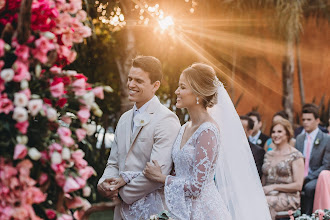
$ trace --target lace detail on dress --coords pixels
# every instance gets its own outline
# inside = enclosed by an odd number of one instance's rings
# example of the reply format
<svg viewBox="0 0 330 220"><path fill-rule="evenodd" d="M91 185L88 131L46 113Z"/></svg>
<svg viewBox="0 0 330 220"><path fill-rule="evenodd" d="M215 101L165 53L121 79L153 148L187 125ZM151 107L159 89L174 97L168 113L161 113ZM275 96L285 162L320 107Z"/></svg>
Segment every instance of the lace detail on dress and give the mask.
<svg viewBox="0 0 330 220"><path fill-rule="evenodd" d="M159 211L164 210L163 203L162 199L158 191L154 191L133 203L129 205L123 202L122 201L121 211L122 217L126 220L148 219L149 219L150 216L154 214L159 213ZM133 179L140 175L143 175L142 172L128 171L123 171L125 172L120 172L120 176L123 178L126 183L128 183Z"/></svg>
<svg viewBox="0 0 330 220"><path fill-rule="evenodd" d="M166 204L169 210L175 217L175 219L231 219L225 207L215 186L214 179L217 157L218 159L219 141L219 132L216 126L210 122L206 122L201 125L182 148L181 150L180 147L185 126L184 124L181 129L176 141L175 141L172 152L172 156L176 172L176 176L167 176L165 184L165 198Z"/></svg>
<svg viewBox="0 0 330 220"><path fill-rule="evenodd" d="M144 197L140 199L133 203L133 204L129 205L125 203L122 203L122 207L121 211L122 215L125 220L132 220L149 219L151 215L156 214L160 212L160 210L164 210L162 199L158 191L153 191Z"/></svg>

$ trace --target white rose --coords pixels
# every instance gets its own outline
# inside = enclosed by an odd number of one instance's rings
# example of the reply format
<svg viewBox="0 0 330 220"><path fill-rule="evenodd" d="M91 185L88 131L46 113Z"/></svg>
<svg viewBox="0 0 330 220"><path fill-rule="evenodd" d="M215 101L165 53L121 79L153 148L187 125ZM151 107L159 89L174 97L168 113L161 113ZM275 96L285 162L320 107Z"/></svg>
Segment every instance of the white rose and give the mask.
<svg viewBox="0 0 330 220"><path fill-rule="evenodd" d="M35 67L35 74L39 79L42 69L40 64L37 64Z"/></svg>
<svg viewBox="0 0 330 220"><path fill-rule="evenodd" d="M96 125L92 124L83 124L82 126L86 131L87 135L89 136L93 135L96 131Z"/></svg>
<svg viewBox="0 0 330 220"><path fill-rule="evenodd" d="M22 107L16 107L14 110L13 115L13 119L17 121L18 122L23 122L27 120L28 118L28 114L26 109Z"/></svg>
<svg viewBox="0 0 330 220"><path fill-rule="evenodd" d="M33 99L35 100L30 100L28 104L28 108L30 112L30 113L32 116L36 116L42 108L43 101L40 99Z"/></svg>
<svg viewBox="0 0 330 220"><path fill-rule="evenodd" d="M27 96L23 93L15 93L14 96L14 105L18 107L24 107L28 104L28 100Z"/></svg>
<svg viewBox="0 0 330 220"><path fill-rule="evenodd" d="M29 157L33 160L39 160L41 158L41 154L37 149L33 147L34 148L30 148L28 152Z"/></svg>
<svg viewBox="0 0 330 220"><path fill-rule="evenodd" d="M83 95L83 100L84 100L86 105L91 106L95 103L95 96L93 92L89 92Z"/></svg>
<svg viewBox="0 0 330 220"><path fill-rule="evenodd" d="M16 140L18 144L26 145L28 142L28 137L24 135L22 136L18 136L17 135Z"/></svg>
<svg viewBox="0 0 330 220"><path fill-rule="evenodd" d="M51 40L55 38L55 35L53 33L46 31L48 32L43 32L42 35L50 40Z"/></svg>
<svg viewBox="0 0 330 220"><path fill-rule="evenodd" d="M71 156L71 154L70 150L66 147L64 149L63 147L62 154L62 159L65 160L70 160Z"/></svg>
<svg viewBox="0 0 330 220"><path fill-rule="evenodd" d="M48 120L52 122L56 120L57 118L57 111L53 108L48 108L47 111L47 116Z"/></svg>
<svg viewBox="0 0 330 220"><path fill-rule="evenodd" d="M114 90L109 86L105 86L104 85L103 90L109 93L113 92Z"/></svg>
<svg viewBox="0 0 330 220"><path fill-rule="evenodd" d="M7 68L9 69L4 69L2 70L0 75L2 79L6 82L8 82L12 80L14 76L14 74L15 74L13 69Z"/></svg>
<svg viewBox="0 0 330 220"><path fill-rule="evenodd" d="M56 151L54 151L51 157L51 163L54 164L58 164L62 162L62 159L61 154Z"/></svg>
<svg viewBox="0 0 330 220"><path fill-rule="evenodd" d="M23 90L29 87L29 84L27 80L23 80L20 82L20 86L22 90Z"/></svg>
<svg viewBox="0 0 330 220"><path fill-rule="evenodd" d="M83 189L83 196L85 197L89 197L91 193L91 188L89 186L85 186Z"/></svg>
<svg viewBox="0 0 330 220"><path fill-rule="evenodd" d="M92 105L92 110L94 115L98 117L101 117L103 114L102 110L99 108L98 104L94 102Z"/></svg>
<svg viewBox="0 0 330 220"><path fill-rule="evenodd" d="M98 117L101 117L103 115L103 111L100 109L95 109L97 110L93 110L93 114Z"/></svg>
<svg viewBox="0 0 330 220"><path fill-rule="evenodd" d="M64 73L64 74L68 76L73 76L77 74L78 73L74 70L67 70L62 72Z"/></svg>

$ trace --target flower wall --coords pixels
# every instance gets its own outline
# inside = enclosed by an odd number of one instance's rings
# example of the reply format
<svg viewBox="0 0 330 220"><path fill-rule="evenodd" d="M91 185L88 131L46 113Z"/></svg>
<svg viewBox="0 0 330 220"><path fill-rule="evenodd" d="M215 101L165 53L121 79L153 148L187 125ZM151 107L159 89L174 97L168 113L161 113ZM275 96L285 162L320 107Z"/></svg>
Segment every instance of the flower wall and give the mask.
<svg viewBox="0 0 330 220"><path fill-rule="evenodd" d="M82 8L82 0L32 0L31 8L21 7L22 0L0 0L0 29L1 33L0 46L0 193L0 219L79 219L83 213L90 205L84 197L88 197L91 190L86 181L96 172L84 159L84 152L78 147L78 143L87 144L86 136L95 134L96 125L93 119L102 116L102 112L95 102L95 98L104 99L103 89L108 87L95 87L87 82L87 78L83 74L64 68L75 60L77 55L73 48L74 44L82 42L92 34L89 27L85 25L86 13ZM29 24L30 32L22 32L27 35L26 40L22 41L19 22L24 10L31 11L29 19L24 21Z"/></svg>

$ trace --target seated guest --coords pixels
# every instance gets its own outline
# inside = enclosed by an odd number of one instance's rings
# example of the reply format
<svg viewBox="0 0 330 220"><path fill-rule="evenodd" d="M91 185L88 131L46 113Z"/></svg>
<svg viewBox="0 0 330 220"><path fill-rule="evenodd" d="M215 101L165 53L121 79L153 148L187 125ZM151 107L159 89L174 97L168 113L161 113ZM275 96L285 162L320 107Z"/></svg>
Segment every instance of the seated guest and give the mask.
<svg viewBox="0 0 330 220"><path fill-rule="evenodd" d="M321 171L330 169L330 136L320 130L318 126L320 121L318 112L318 108L313 106L307 106L302 111L302 120L305 133L298 135L296 139L296 143L295 147L303 154L305 158L304 175L304 184L303 188L301 208L302 212L309 215L312 213L315 190L317 182L318 177Z"/></svg>
<svg viewBox="0 0 330 220"><path fill-rule="evenodd" d="M273 116L272 123L273 123L277 120L284 119L288 120L288 115L283 109L282 111L276 112ZM266 152L272 150L275 146L273 142L272 144L272 140L270 137L266 142L264 148ZM291 146L295 147L295 139L293 138L291 138L290 142L289 142Z"/></svg>
<svg viewBox="0 0 330 220"><path fill-rule="evenodd" d="M264 157L265 152L263 149L256 145L252 143L248 140L253 156L255 161L256 165L260 178L261 178L262 174L262 168ZM247 116L240 116L241 122L242 124L247 137L247 138L251 135L254 125L254 123L252 119L251 119Z"/></svg>
<svg viewBox="0 0 330 220"><path fill-rule="evenodd" d="M295 139L299 134L304 134L305 132L304 126L301 126L297 127L294 131L294 135ZM318 106L312 103L308 103L304 105L303 105L302 109L309 108L313 108L317 109L318 112ZM318 123L318 127L320 130L321 131L325 133L329 133L327 129L327 128L324 127L319 124Z"/></svg>
<svg viewBox="0 0 330 220"><path fill-rule="evenodd" d="M282 211L287 211L291 209L296 210L300 205L300 192L303 186L304 172L304 162L302 153L290 145L289 142L293 135L293 131L290 121L283 119L275 121L271 128L271 135L273 142L276 146L274 150L268 151L265 155L264 163L262 168L263 174L262 181L263 187L270 210L272 218L274 220L277 212Z"/></svg>
<svg viewBox="0 0 330 220"><path fill-rule="evenodd" d="M252 133L249 137L250 142L263 148L265 144L265 143L269 138L270 137L262 133L260 129L261 129L262 125L261 118L259 113L255 111L252 111L247 114L254 122L254 127Z"/></svg>

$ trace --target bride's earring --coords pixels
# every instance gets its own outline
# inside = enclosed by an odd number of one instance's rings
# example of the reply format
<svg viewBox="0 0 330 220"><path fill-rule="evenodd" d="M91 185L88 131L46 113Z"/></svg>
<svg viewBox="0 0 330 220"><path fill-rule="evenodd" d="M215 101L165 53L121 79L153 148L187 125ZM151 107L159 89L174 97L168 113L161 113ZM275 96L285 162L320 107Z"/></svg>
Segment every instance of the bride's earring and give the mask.
<svg viewBox="0 0 330 220"><path fill-rule="evenodd" d="M197 102L195 103L198 104L199 104L199 97L196 97Z"/></svg>

